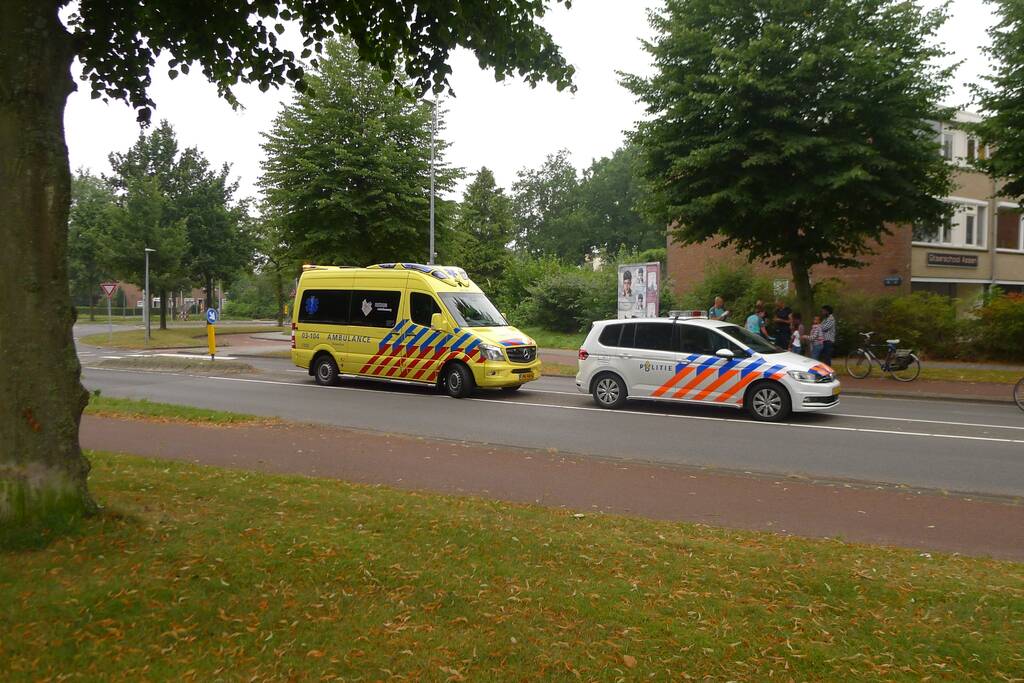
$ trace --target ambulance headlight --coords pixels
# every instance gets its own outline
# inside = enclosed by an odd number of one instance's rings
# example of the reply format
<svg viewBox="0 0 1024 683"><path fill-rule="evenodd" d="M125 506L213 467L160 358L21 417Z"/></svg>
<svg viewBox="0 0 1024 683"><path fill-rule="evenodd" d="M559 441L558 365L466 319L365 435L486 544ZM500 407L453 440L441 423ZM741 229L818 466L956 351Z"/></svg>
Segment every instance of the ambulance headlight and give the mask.
<svg viewBox="0 0 1024 683"><path fill-rule="evenodd" d="M792 378L800 382L809 383L815 383L819 380L819 376L809 372L792 370L786 373Z"/></svg>
<svg viewBox="0 0 1024 683"><path fill-rule="evenodd" d="M505 357L502 349L497 346L486 344L481 344L479 347L481 355L483 356L485 360L494 361L504 361Z"/></svg>

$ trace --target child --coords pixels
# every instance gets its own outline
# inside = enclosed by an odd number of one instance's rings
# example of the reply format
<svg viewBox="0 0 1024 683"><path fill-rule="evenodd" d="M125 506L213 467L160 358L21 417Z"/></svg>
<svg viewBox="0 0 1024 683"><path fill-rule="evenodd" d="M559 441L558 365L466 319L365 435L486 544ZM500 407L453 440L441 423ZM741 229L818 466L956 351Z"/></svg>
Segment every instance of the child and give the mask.
<svg viewBox="0 0 1024 683"><path fill-rule="evenodd" d="M798 312L791 312L789 317L790 335L790 341L789 350L794 353L798 354L802 354L802 340L804 337L804 329L802 323L802 315Z"/></svg>
<svg viewBox="0 0 1024 683"><path fill-rule="evenodd" d="M824 340L823 332L821 326L821 317L816 315L813 319L813 323L810 332L811 357L816 360L819 360Z"/></svg>

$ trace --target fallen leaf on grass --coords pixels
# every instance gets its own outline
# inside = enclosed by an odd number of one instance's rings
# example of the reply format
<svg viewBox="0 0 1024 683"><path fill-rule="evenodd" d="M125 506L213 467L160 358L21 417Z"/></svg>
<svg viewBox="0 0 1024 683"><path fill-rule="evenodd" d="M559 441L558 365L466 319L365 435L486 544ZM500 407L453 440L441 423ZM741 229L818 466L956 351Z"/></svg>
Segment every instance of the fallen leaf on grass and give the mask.
<svg viewBox="0 0 1024 683"><path fill-rule="evenodd" d="M636 667L637 662L635 657L630 655L622 655L623 663L626 667L631 669Z"/></svg>

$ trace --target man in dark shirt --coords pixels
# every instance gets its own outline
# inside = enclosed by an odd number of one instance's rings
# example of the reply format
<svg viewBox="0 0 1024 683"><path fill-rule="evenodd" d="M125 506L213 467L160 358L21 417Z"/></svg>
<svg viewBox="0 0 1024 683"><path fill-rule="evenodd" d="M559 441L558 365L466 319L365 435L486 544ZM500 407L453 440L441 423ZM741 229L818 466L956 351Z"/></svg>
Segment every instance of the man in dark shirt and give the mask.
<svg viewBox="0 0 1024 683"><path fill-rule="evenodd" d="M783 349L788 349L790 340L790 318L791 310L781 298L776 301L776 306L772 323L773 343Z"/></svg>

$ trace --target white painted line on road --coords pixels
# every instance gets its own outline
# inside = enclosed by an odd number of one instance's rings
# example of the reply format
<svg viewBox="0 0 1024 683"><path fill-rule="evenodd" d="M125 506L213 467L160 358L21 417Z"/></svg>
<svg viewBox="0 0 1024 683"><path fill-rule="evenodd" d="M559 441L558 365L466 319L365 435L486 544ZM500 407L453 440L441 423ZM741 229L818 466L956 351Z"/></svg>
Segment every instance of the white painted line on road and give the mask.
<svg viewBox="0 0 1024 683"><path fill-rule="evenodd" d="M469 398L461 400L528 407L594 412L598 412L608 415L637 415L649 417L704 421L731 422L751 426L774 427L785 427L880 434L901 436L942 438L960 440L1024 444L1024 439L1015 439L921 432L911 432L830 425L819 425L787 422L771 423L710 416L684 415L625 410L610 411L602 408L583 406L564 406L564 405L477 398ZM333 389L360 392L368 392L373 390L354 387L328 387L303 383L213 376L208 379L227 381L258 383L306 388ZM401 396L419 398L418 394L389 394L393 396Z"/></svg>
<svg viewBox="0 0 1024 683"><path fill-rule="evenodd" d="M907 422L948 425L998 429L1020 430L1024 432L1024 426L1000 425L979 423L957 422L912 418L907 418L891 416L877 416L853 414L835 413L827 413L834 416L840 417Z"/></svg>
<svg viewBox="0 0 1024 683"><path fill-rule="evenodd" d="M152 354L147 354L147 357L158 357L181 358L207 360L209 360L209 354L173 353L154 353ZM223 360L233 360L238 359L234 356L224 355L218 355L217 358Z"/></svg>

